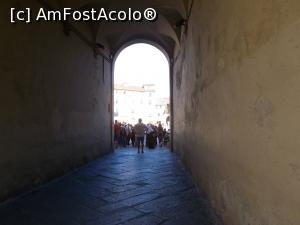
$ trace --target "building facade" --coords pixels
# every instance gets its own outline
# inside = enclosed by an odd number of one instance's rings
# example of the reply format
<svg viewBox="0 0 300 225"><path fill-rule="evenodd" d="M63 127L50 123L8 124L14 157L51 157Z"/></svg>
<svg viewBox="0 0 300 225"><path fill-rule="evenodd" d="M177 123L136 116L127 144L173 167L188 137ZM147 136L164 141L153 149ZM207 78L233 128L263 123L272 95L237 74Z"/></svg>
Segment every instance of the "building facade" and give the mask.
<svg viewBox="0 0 300 225"><path fill-rule="evenodd" d="M124 122L134 124L138 121L139 117L143 119L144 123L150 123L154 124L160 122L166 127L168 127L167 119L169 116L169 98L161 98L157 96L155 89L155 85L151 84L146 84L140 87L138 86L132 86L124 84L116 84L114 88L114 116L117 121Z"/></svg>

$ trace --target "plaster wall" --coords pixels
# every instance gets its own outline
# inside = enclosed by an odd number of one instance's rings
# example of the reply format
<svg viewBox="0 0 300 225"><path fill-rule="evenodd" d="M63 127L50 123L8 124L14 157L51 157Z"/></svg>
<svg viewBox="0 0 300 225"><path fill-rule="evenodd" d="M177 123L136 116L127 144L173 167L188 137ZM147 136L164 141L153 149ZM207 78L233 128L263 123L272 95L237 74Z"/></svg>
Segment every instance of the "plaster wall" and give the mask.
<svg viewBox="0 0 300 225"><path fill-rule="evenodd" d="M64 173L100 155L107 153L111 150L111 114L109 104L111 104L111 65L100 56L95 58L92 49L74 35L66 36L63 31L62 23L53 23L9 24L9 7L30 7L34 9L40 6L37 1L27 1L25 6L18 1L1 1L0 6L0 27L1 31L0 40L1 49L0 54L0 162L0 200L8 197L19 191L23 191Z"/></svg>
<svg viewBox="0 0 300 225"><path fill-rule="evenodd" d="M195 0L187 32L183 37L181 50L175 57L173 90L174 94L174 149L180 155L200 186L205 190L226 225L300 225L300 201L299 197L300 183L300 127L299 123L300 105L300 2L296 0L254 0L250 1L230 0L225 1L209 0Z"/></svg>

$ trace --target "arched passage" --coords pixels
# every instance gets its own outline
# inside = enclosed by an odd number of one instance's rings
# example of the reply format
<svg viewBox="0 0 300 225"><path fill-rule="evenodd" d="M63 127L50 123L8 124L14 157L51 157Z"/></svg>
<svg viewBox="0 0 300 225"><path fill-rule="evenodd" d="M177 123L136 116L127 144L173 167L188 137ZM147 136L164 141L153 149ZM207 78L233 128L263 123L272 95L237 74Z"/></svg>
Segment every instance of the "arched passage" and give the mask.
<svg viewBox="0 0 300 225"><path fill-rule="evenodd" d="M208 195L218 212L227 224L248 224L299 225L299 173L300 169L299 140L299 94L300 80L299 76L300 40L300 0L244 1L180 0L154 0L150 1L134 0L2 0L0 4L1 25L0 46L0 98L1 102L0 119L0 201L17 193L34 187L94 159L111 152L112 104L112 58L124 44L140 39L150 40L160 45L170 57L171 91L174 104L174 151L179 154L192 173L195 179ZM63 11L64 6L76 10L108 8L125 9L129 7L142 10L146 7L154 7L158 12L158 20L151 23L144 21L140 23L80 22L71 21L57 22L41 22L10 24L9 13L13 7L18 10L30 8L34 14L41 8ZM106 164L100 169L107 170L114 168ZM92 172L90 178L102 180ZM5 224L0 212L0 225ZM127 169L125 165L117 171L122 172ZM78 208L71 214L78 215ZM161 201L153 206L160 206Z"/></svg>
<svg viewBox="0 0 300 225"><path fill-rule="evenodd" d="M139 118L143 119L143 123L147 124L149 129L148 133L153 129L158 138L158 145L171 147L171 122L170 118L172 109L171 105L170 78L170 61L168 53L158 44L154 42L140 39L126 43L115 53L113 64L113 84L114 120L121 124L123 128L131 131ZM122 146L125 146L124 141L118 141L118 129L114 131L114 142L122 142ZM134 140L128 138L127 145L134 144ZM165 131L163 132L160 123ZM127 131L127 136L130 136ZM117 124L114 125L118 128Z"/></svg>

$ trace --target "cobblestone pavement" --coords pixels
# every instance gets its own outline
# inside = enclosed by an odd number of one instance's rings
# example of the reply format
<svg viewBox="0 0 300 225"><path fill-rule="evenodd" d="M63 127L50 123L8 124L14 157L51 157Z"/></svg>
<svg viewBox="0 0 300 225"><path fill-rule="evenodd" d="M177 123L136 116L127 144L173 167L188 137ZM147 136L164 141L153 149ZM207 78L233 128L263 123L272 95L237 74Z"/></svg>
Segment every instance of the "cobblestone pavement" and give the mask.
<svg viewBox="0 0 300 225"><path fill-rule="evenodd" d="M6 225L131 225L221 225L204 196L198 191L176 156L165 149L148 150L143 154L139 154L133 149L121 149L112 154L105 156L70 174L56 181L50 183L31 193L21 196L14 200L0 205L0 225Z"/></svg>

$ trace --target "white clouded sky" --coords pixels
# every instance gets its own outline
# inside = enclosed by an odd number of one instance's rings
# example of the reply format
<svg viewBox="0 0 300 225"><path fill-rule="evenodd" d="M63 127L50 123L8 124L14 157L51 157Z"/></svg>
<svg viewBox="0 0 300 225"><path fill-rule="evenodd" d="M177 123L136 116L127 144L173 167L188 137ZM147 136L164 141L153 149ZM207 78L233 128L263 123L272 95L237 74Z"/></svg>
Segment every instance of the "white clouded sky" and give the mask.
<svg viewBox="0 0 300 225"><path fill-rule="evenodd" d="M155 84L156 86L157 95L160 97L169 97L169 66L168 61L166 57L160 50L153 46L148 44L139 43L130 46L124 49L119 55L115 63L114 78L115 84L119 84L126 83L129 85L136 85L140 86L144 84Z"/></svg>

